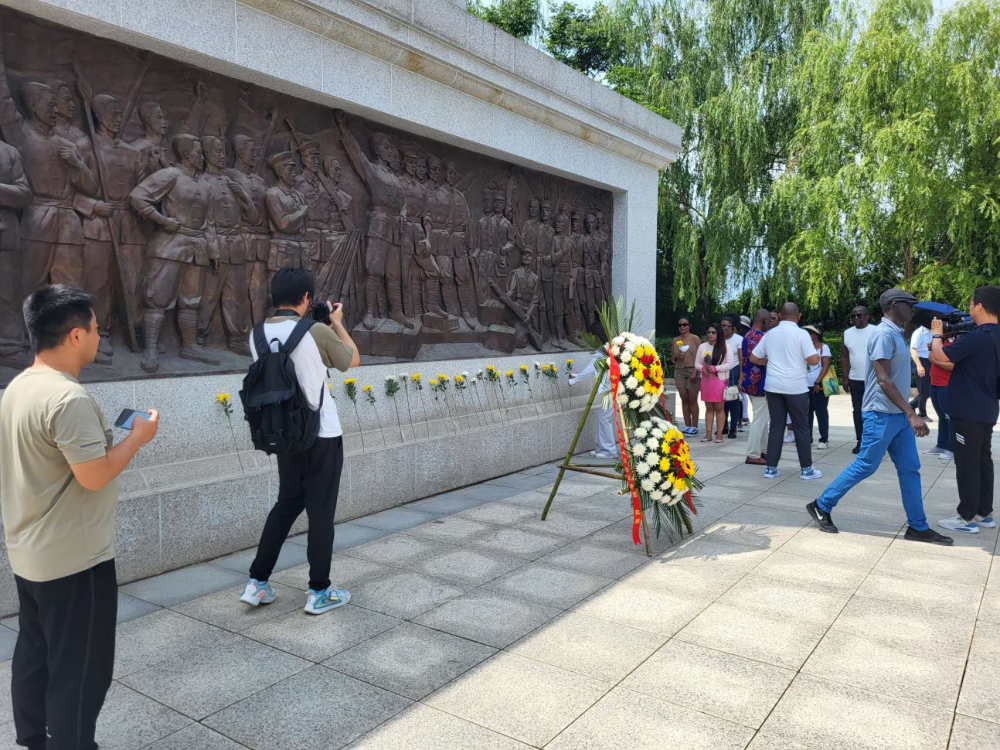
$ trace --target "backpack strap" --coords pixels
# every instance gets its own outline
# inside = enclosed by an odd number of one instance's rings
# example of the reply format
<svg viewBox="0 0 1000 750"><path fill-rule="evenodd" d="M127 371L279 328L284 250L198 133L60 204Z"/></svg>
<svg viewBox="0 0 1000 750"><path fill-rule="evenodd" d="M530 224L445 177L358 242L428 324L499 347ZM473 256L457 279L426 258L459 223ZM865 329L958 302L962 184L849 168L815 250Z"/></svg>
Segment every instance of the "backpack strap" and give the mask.
<svg viewBox="0 0 1000 750"><path fill-rule="evenodd" d="M253 335L254 347L256 351L258 360L270 352L270 347L266 339L264 331L264 321L254 326L253 331Z"/></svg>
<svg viewBox="0 0 1000 750"><path fill-rule="evenodd" d="M291 354L300 342L306 333L317 321L311 318L300 318L296 323L295 327L292 332L281 346L281 351L286 354Z"/></svg>

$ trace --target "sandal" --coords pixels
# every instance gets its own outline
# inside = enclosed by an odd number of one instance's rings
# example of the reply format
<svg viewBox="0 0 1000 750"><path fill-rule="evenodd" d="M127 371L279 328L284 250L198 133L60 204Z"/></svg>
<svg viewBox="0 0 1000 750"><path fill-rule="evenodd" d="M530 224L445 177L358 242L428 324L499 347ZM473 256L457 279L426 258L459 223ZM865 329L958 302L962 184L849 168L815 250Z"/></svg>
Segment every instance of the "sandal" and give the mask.
<svg viewBox="0 0 1000 750"><path fill-rule="evenodd" d="M718 444L720 444L724 443L724 440L721 438L716 437L714 442Z"/></svg>
<svg viewBox="0 0 1000 750"><path fill-rule="evenodd" d="M712 442L712 438L713 437L709 436L704 438L703 438L699 441L703 443L708 443Z"/></svg>

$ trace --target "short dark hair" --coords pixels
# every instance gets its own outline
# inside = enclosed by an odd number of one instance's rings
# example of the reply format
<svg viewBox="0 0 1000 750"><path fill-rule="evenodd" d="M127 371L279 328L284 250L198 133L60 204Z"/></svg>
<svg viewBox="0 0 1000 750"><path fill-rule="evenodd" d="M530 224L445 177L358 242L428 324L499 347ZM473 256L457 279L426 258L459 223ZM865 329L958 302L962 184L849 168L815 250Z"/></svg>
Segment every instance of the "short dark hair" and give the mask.
<svg viewBox="0 0 1000 750"><path fill-rule="evenodd" d="M94 311L92 300L89 294L81 289L61 284L44 286L29 296L23 304L23 313L32 347L35 354L59 346L75 327L89 330Z"/></svg>
<svg viewBox="0 0 1000 750"><path fill-rule="evenodd" d="M993 285L979 286L975 291L973 298L973 302L977 304L981 304L986 312L992 315L996 315L1000 314L1000 287Z"/></svg>
<svg viewBox="0 0 1000 750"><path fill-rule="evenodd" d="M271 293L272 301L275 307L286 305L298 305L307 293L311 299L315 294L315 281L313 275L307 270L303 268L287 268L277 271L271 282Z"/></svg>

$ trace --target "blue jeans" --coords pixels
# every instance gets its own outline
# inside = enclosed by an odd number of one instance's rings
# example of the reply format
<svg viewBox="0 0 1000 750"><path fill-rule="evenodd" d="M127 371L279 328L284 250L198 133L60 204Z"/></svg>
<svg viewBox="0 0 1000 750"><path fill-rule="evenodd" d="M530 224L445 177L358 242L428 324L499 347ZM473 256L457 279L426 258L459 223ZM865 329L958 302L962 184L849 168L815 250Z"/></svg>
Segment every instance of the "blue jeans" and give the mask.
<svg viewBox="0 0 1000 750"><path fill-rule="evenodd" d="M920 465L914 433L905 415L876 412L864 412L861 451L855 459L827 488L816 502L820 509L829 513L856 484L869 477L876 471L887 451L896 468L904 506L909 526L919 531L928 529L922 501L920 474Z"/></svg>
<svg viewBox="0 0 1000 750"><path fill-rule="evenodd" d="M937 448L951 451L951 431L950 418L948 412L947 386L933 386L932 384L930 393L933 406L938 416Z"/></svg>

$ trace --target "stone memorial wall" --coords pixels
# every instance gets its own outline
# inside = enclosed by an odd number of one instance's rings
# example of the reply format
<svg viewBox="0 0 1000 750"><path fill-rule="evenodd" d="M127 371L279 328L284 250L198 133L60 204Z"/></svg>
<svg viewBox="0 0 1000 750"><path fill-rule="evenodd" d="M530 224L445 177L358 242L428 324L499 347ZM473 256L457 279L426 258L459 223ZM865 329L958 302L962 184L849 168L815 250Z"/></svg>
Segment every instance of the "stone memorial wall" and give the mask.
<svg viewBox="0 0 1000 750"><path fill-rule="evenodd" d="M541 352L579 348L581 331L597 331L596 309L611 293L613 209L611 193L349 116L345 113L0 8L0 276L0 384L30 361L20 310L22 298L44 283L65 283L83 287L94 297L102 339L97 362L87 372L88 381L245 369L250 326L267 316L269 281L280 268L305 267L317 277L317 297L344 303L346 321L364 356L415 359L424 347L444 344L450 357L530 349Z"/></svg>

